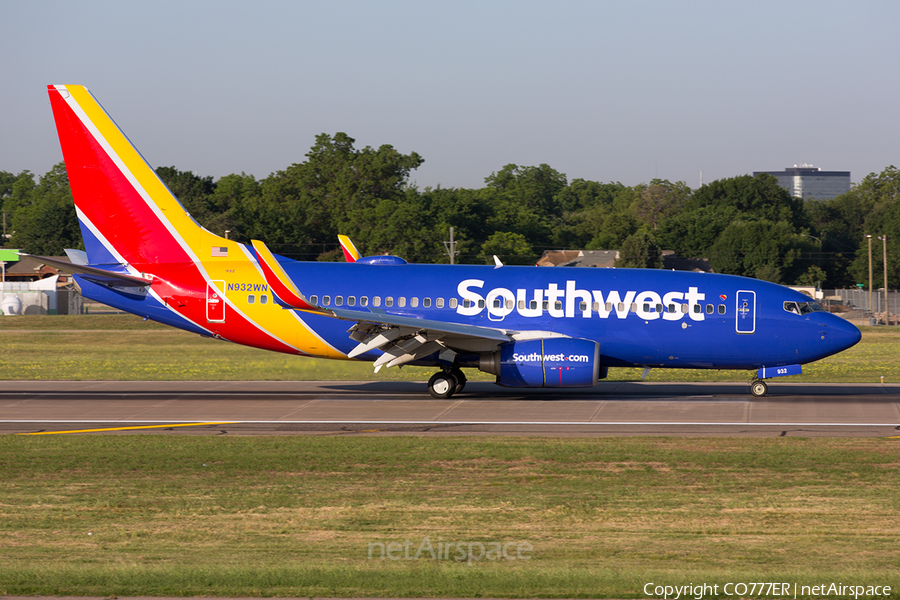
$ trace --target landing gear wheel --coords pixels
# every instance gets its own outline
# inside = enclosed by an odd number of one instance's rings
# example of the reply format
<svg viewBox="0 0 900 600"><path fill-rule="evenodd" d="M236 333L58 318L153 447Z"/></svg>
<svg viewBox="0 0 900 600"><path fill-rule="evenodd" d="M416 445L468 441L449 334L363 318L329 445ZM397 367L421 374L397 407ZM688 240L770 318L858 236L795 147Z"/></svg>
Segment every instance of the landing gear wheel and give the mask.
<svg viewBox="0 0 900 600"><path fill-rule="evenodd" d="M452 396L456 391L459 384L457 379L453 374L444 372L438 372L431 377L428 383L428 388L431 395L437 399L446 399Z"/></svg>
<svg viewBox="0 0 900 600"><path fill-rule="evenodd" d="M755 397L764 397L767 393L767 385L764 381L760 380L755 381L751 382L750 389L751 394Z"/></svg>
<svg viewBox="0 0 900 600"><path fill-rule="evenodd" d="M467 379L464 373L459 369L452 370L452 374L457 381L457 385L455 391L454 389L454 394L462 392L466 385Z"/></svg>

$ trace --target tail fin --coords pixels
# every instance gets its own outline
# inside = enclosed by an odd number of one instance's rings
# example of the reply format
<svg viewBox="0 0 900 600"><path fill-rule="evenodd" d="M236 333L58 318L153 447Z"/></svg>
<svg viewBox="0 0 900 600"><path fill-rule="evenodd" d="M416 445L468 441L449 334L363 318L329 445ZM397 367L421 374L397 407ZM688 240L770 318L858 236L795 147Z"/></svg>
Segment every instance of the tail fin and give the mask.
<svg viewBox="0 0 900 600"><path fill-rule="evenodd" d="M91 264L140 264L195 262L203 241L212 244L214 236L200 227L189 215L127 138L85 87L74 85L49 85L48 90L88 258Z"/></svg>
<svg viewBox="0 0 900 600"><path fill-rule="evenodd" d="M349 236L343 235L338 235L339 241L341 245L345 261L349 263L356 262L360 257L359 253Z"/></svg>

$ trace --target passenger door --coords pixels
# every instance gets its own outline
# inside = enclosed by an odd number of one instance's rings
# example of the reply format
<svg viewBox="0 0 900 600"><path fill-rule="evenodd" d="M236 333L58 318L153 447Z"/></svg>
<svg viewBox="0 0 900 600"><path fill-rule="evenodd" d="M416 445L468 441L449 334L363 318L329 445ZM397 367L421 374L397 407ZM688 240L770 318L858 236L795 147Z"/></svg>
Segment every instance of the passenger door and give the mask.
<svg viewBox="0 0 900 600"><path fill-rule="evenodd" d="M756 304L756 296L754 291L749 291L743 290L737 292L736 309L736 331L740 334L753 334L755 330Z"/></svg>

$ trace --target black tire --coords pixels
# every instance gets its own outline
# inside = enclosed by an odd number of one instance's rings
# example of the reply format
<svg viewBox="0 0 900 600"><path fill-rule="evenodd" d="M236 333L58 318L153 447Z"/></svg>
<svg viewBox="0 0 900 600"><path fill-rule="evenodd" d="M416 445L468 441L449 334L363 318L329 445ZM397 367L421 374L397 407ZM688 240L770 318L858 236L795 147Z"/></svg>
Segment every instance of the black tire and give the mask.
<svg viewBox="0 0 900 600"><path fill-rule="evenodd" d="M433 375L428 382L428 389L431 395L437 399L446 399L452 396L456 391L458 384L456 377L450 373L440 372Z"/></svg>
<svg viewBox="0 0 900 600"><path fill-rule="evenodd" d="M751 394L755 397L764 397L767 393L767 385L764 381L760 380L755 380L750 385L750 390Z"/></svg>
<svg viewBox="0 0 900 600"><path fill-rule="evenodd" d="M463 371L459 369L455 369L457 370L452 371L452 375L456 378L457 382L457 386L453 393L456 394L462 392L466 385L467 379Z"/></svg>

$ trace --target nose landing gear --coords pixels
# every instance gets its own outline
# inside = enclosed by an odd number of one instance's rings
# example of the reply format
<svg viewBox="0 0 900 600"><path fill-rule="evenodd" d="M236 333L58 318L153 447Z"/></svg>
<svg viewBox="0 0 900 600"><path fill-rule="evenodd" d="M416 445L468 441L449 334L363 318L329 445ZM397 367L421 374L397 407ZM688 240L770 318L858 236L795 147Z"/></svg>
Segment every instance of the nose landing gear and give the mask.
<svg viewBox="0 0 900 600"><path fill-rule="evenodd" d="M750 390L751 394L755 397L764 397L767 393L767 385L763 380L757 379L750 382Z"/></svg>

